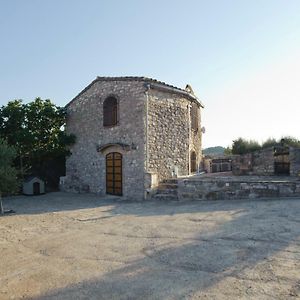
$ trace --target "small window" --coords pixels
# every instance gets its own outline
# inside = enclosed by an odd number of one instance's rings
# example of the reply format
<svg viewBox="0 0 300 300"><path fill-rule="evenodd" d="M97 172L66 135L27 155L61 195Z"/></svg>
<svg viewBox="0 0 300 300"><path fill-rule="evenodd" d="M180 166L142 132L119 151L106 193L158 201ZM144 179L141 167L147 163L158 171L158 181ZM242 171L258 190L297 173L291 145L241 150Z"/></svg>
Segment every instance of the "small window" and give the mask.
<svg viewBox="0 0 300 300"><path fill-rule="evenodd" d="M107 127L108 126L114 126L118 124L118 102L116 98L112 97L109 97L104 101L103 106L103 126Z"/></svg>
<svg viewBox="0 0 300 300"><path fill-rule="evenodd" d="M198 131L199 127L199 109L197 105L198 104L192 103L192 106L190 111L191 119L191 127L194 131Z"/></svg>

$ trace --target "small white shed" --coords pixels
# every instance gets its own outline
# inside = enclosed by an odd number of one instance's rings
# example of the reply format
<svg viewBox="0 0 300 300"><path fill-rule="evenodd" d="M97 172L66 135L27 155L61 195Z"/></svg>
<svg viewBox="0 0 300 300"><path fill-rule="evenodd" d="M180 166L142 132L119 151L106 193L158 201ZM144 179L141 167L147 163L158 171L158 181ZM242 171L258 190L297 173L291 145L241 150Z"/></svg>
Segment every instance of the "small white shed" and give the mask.
<svg viewBox="0 0 300 300"><path fill-rule="evenodd" d="M45 192L45 184L43 180L36 176L30 176L26 178L23 183L23 194L28 195L37 195L44 194Z"/></svg>

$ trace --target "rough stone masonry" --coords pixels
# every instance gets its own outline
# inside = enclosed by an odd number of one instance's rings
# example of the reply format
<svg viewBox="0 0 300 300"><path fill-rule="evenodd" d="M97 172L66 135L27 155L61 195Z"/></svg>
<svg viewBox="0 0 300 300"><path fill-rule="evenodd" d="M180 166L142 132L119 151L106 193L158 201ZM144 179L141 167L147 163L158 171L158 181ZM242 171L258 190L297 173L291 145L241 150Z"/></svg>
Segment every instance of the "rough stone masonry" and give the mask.
<svg viewBox="0 0 300 300"><path fill-rule="evenodd" d="M153 79L142 77L98 77L76 96L67 106L67 131L76 135L76 142L71 148L71 156L67 159L66 174L62 181L62 188L67 191L80 192L89 192L101 194L109 193L121 195L128 199L143 200L164 179L181 175L187 175L198 170L201 160L201 110L203 106L189 85L186 89L181 89ZM107 156L114 153L121 154L121 160L115 161L113 155L108 162ZM104 118L114 121L113 126L104 126ZM112 109L108 108L108 115L104 116L105 104ZM111 98L113 104L107 103Z"/></svg>

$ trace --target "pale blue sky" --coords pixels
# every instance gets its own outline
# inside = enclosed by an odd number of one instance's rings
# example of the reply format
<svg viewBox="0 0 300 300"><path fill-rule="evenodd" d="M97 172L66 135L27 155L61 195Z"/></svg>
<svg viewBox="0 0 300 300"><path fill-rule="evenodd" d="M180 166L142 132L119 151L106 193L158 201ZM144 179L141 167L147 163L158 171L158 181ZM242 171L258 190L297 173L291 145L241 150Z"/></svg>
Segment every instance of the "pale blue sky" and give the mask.
<svg viewBox="0 0 300 300"><path fill-rule="evenodd" d="M20 98L27 102L37 97L49 98L59 105L64 105L97 76L149 76L183 88L189 82L205 105L203 113L203 125L207 128L203 138L204 146L229 145L233 139L240 136L261 140L271 136L277 137L288 134L300 137L300 0L256 0L168 1L141 1L43 0L0 0L0 104L6 104L9 100Z"/></svg>

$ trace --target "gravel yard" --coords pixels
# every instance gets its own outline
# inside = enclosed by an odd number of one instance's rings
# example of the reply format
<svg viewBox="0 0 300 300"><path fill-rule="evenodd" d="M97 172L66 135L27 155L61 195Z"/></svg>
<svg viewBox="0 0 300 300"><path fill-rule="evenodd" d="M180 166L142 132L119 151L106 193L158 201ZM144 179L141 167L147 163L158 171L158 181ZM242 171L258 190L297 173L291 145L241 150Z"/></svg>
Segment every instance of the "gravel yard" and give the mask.
<svg viewBox="0 0 300 300"><path fill-rule="evenodd" d="M295 299L300 298L300 199L224 201L204 201L183 203L171 202L122 202L115 198L101 198L94 195L80 194L53 193L42 196L28 197L22 196L4 199L5 209L15 209L17 214L0 217L0 247L1 251L0 284L0 299Z"/></svg>

